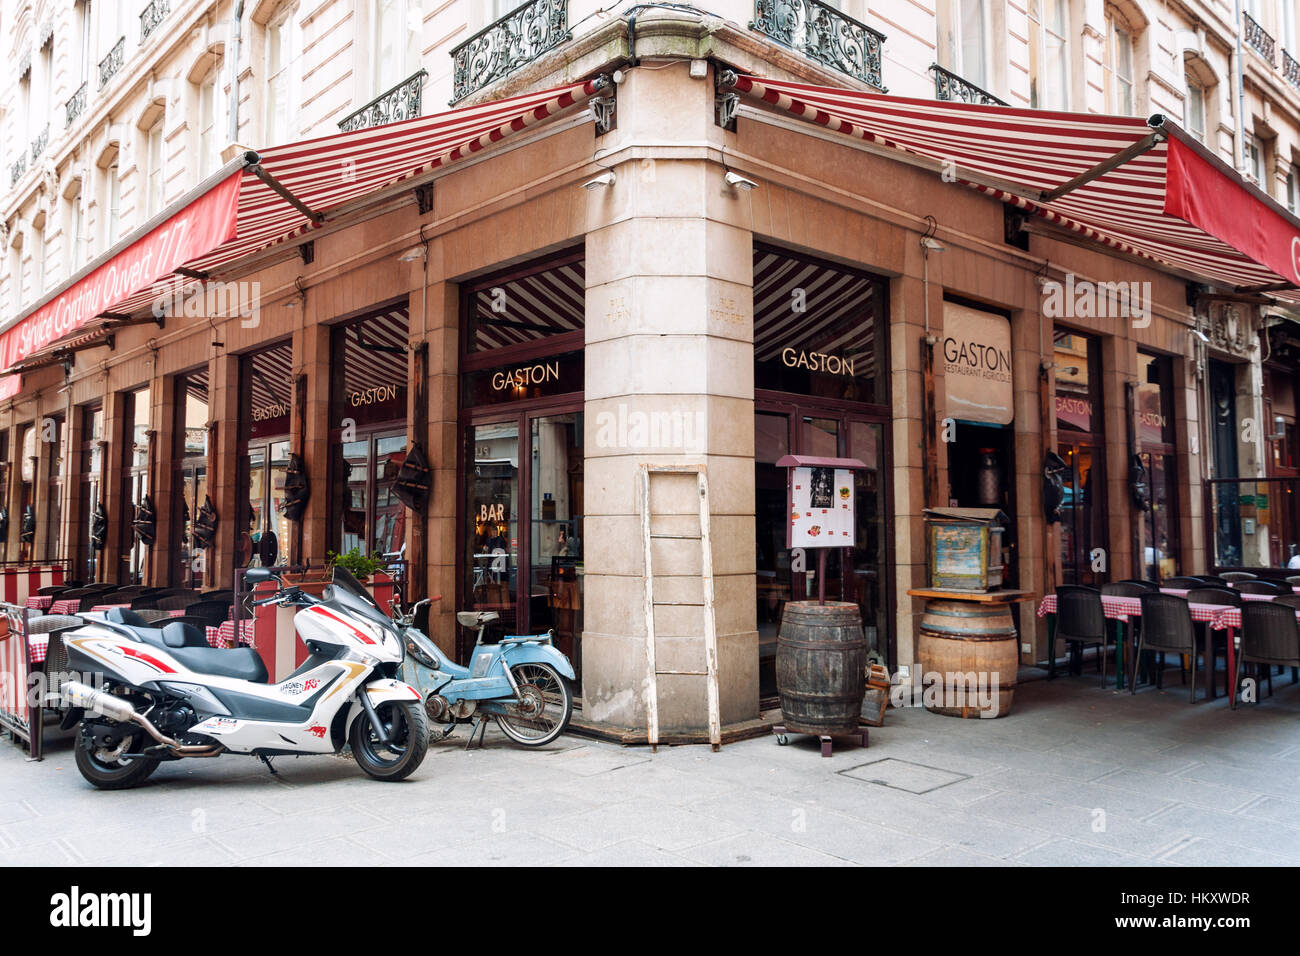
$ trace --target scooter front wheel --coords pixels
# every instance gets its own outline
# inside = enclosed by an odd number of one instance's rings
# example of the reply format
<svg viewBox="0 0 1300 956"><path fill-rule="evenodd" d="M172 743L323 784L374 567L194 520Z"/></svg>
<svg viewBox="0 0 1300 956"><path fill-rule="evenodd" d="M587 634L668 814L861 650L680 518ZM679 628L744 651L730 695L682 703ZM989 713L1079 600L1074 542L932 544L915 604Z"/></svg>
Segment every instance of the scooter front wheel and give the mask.
<svg viewBox="0 0 1300 956"><path fill-rule="evenodd" d="M378 705L375 710L387 733L388 741L381 744L377 731L364 711L354 722L349 741L354 758L363 771L373 778L388 781L403 780L417 769L425 757L429 743L428 719L421 704L404 701L390 701Z"/></svg>
<svg viewBox="0 0 1300 956"><path fill-rule="evenodd" d="M573 706L572 692L565 678L546 663L530 662L513 666L511 670L519 687L522 700L504 701L505 713L496 715L496 720L502 731L515 742L527 746L541 746L552 742L566 730L572 716Z"/></svg>

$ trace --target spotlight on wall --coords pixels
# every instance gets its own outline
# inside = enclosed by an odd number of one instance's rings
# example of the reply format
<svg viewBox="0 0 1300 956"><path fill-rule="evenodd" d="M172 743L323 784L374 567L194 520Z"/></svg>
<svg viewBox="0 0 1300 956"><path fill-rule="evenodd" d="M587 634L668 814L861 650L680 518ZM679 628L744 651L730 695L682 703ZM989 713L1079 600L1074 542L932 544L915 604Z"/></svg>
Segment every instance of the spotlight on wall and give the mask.
<svg viewBox="0 0 1300 956"><path fill-rule="evenodd" d="M747 191L755 189L759 186L757 183L733 171L727 171L724 178L727 185L734 188Z"/></svg>
<svg viewBox="0 0 1300 956"><path fill-rule="evenodd" d="M583 184L583 188L587 190L592 190L598 187L611 187L615 184L616 178L615 174L611 169L607 171Z"/></svg>
<svg viewBox="0 0 1300 956"><path fill-rule="evenodd" d="M1195 327L1189 327L1189 333L1197 337L1202 343L1209 344L1211 339L1199 328Z"/></svg>
<svg viewBox="0 0 1300 956"><path fill-rule="evenodd" d="M403 262L410 262L422 260L424 256L425 248L423 245L417 245L404 250L398 257L398 261Z"/></svg>
<svg viewBox="0 0 1300 956"><path fill-rule="evenodd" d="M941 252L945 250L945 246L930 236L924 236L921 240L921 245L922 249L928 252Z"/></svg>

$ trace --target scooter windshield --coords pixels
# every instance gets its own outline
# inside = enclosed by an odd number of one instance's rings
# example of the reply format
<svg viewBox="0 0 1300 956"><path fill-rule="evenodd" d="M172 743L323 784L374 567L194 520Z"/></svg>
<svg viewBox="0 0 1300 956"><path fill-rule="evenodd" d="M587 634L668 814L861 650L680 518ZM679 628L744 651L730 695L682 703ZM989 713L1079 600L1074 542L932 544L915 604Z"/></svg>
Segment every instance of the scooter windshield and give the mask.
<svg viewBox="0 0 1300 956"><path fill-rule="evenodd" d="M389 630L393 630L393 623L366 589L349 571L336 565L333 569L332 584L332 598L341 608L382 626Z"/></svg>

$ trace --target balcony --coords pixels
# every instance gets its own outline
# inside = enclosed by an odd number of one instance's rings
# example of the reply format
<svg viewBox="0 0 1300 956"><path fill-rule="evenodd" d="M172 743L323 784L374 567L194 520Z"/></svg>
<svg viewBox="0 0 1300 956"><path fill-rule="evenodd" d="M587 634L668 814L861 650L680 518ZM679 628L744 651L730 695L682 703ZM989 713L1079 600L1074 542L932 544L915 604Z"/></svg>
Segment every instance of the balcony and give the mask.
<svg viewBox="0 0 1300 956"><path fill-rule="evenodd" d="M15 185L27 170L27 152L22 152L19 157L11 166L11 185Z"/></svg>
<svg viewBox="0 0 1300 956"><path fill-rule="evenodd" d="M39 156L47 146L49 138L49 126L48 122L38 135L36 139L31 143L31 158L34 165Z"/></svg>
<svg viewBox="0 0 1300 956"><path fill-rule="evenodd" d="M451 51L454 67L452 104L526 65L546 52L571 38L568 28L567 0L531 0L506 15Z"/></svg>
<svg viewBox="0 0 1300 956"><path fill-rule="evenodd" d="M1291 56L1287 51L1282 50L1282 68L1285 79L1294 86L1300 87L1300 63Z"/></svg>
<svg viewBox="0 0 1300 956"><path fill-rule="evenodd" d="M1271 66L1275 61L1275 43L1274 38L1264 31L1263 27L1248 14L1243 11L1242 15L1244 23L1244 38L1247 44L1257 51Z"/></svg>
<svg viewBox="0 0 1300 956"><path fill-rule="evenodd" d="M983 105L1009 105L1004 101L936 64L932 64L929 69L935 74L936 99L944 101L955 101Z"/></svg>
<svg viewBox="0 0 1300 956"><path fill-rule="evenodd" d="M344 132L350 132L421 116L422 86L427 73L422 69L339 122L339 129Z"/></svg>
<svg viewBox="0 0 1300 956"><path fill-rule="evenodd" d="M107 56L100 61L98 69L99 77L99 89L103 89L122 67L124 63L124 51L125 37L121 37L117 42Z"/></svg>
<svg viewBox="0 0 1300 956"><path fill-rule="evenodd" d="M864 82L883 92L881 51L886 36L817 0L755 0L754 19L750 24L750 28L816 61Z"/></svg>
<svg viewBox="0 0 1300 956"><path fill-rule="evenodd" d="M84 82L67 102L65 108L65 116L66 126L70 127L84 111L87 101L88 84Z"/></svg>
<svg viewBox="0 0 1300 956"><path fill-rule="evenodd" d="M170 12L169 0L153 0L145 8L140 15L140 44L142 45L161 23Z"/></svg>

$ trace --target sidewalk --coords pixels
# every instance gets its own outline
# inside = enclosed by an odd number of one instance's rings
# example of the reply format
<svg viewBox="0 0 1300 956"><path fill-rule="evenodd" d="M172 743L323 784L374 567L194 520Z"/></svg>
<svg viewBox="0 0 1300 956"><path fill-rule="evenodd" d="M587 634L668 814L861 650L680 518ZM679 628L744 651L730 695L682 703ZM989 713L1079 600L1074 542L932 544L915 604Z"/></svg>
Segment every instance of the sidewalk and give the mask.
<svg viewBox="0 0 1300 956"><path fill-rule="evenodd" d="M846 742L823 760L813 739L795 736L785 748L769 736L728 745L715 755L707 747L629 748L567 735L545 752L521 749L490 729L484 750L462 751L467 729L432 750L410 782L395 785L369 781L349 758L278 759L274 778L253 758L232 757L164 764L143 788L124 792L94 792L75 771L70 741L54 741L43 764L28 763L7 738L0 746L0 865L120 864L253 865L405 864L788 865L914 864L919 865L1157 864L1296 865L1300 858L1300 687L1275 676L1273 697L1230 713L1224 698L1192 705L1173 671L1163 691L1115 692L1090 673L1021 685L1012 716L996 720L957 720L914 709L891 709L866 750Z"/></svg>

